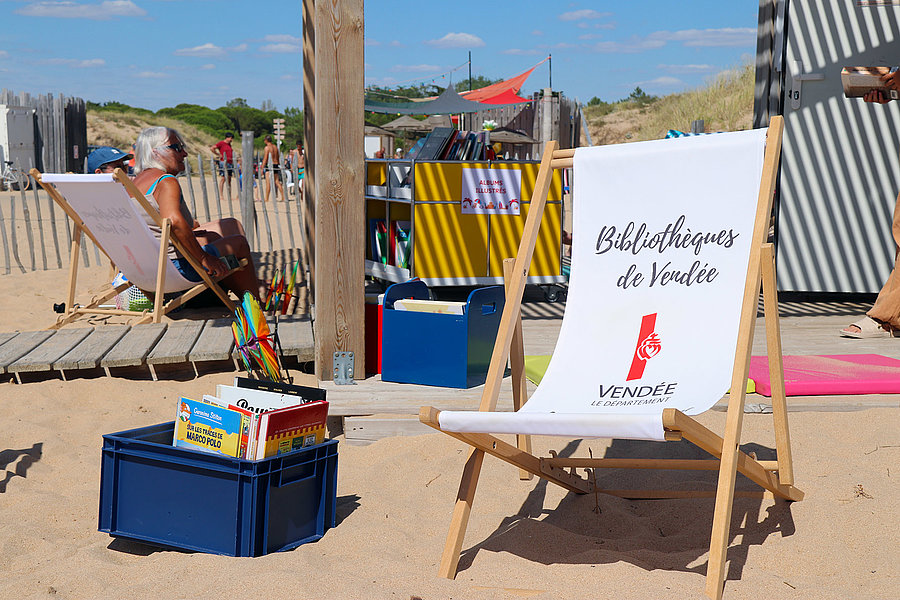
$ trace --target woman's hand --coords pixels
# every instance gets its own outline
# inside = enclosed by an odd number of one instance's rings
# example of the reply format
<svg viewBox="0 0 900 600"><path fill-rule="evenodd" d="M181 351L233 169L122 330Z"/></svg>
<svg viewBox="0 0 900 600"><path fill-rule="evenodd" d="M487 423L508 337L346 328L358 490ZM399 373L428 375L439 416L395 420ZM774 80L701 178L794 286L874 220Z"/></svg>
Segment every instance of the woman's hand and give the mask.
<svg viewBox="0 0 900 600"><path fill-rule="evenodd" d="M865 102L874 103L885 104L891 101L890 98L886 98L881 90L871 90L862 97Z"/></svg>
<svg viewBox="0 0 900 600"><path fill-rule="evenodd" d="M201 265L208 273L212 277L218 277L225 274L228 270L225 264L221 260L221 259L205 252L201 260Z"/></svg>

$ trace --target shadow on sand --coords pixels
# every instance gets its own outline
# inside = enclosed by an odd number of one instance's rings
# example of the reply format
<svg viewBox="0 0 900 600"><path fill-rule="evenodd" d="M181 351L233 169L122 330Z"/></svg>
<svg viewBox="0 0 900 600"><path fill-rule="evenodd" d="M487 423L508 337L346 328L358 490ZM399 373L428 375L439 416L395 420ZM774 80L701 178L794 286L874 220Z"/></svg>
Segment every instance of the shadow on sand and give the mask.
<svg viewBox="0 0 900 600"><path fill-rule="evenodd" d="M459 564L460 571L470 567L479 551L508 552L540 564L605 564L628 562L647 570L671 570L705 574L714 508L714 498L647 500L628 500L604 494L567 494L556 508L545 509L548 481L541 479L522 484L535 486L516 514L505 519L497 529L483 541L463 551ZM752 498L735 498L731 522L728 579L740 579L750 546L760 545L772 534L793 535L794 526L789 503L780 500L775 502ZM597 469L597 485L602 489L715 490L718 471L681 471ZM614 440L605 453L605 458L656 458L707 459L709 455L687 442L656 442ZM742 445L743 452L756 452L759 460L770 460L776 455L773 449L754 444ZM738 473L736 490L759 491L758 487ZM560 457L571 457L582 441L574 440L558 453ZM764 517L760 518L762 503L769 504ZM516 477L516 471L510 470L510 477Z"/></svg>

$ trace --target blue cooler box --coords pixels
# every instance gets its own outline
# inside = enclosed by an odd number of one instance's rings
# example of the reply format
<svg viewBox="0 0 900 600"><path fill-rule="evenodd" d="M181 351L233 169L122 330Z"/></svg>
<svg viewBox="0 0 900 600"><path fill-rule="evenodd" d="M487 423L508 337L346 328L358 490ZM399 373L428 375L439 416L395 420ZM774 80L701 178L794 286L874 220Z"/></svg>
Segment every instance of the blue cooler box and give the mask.
<svg viewBox="0 0 900 600"><path fill-rule="evenodd" d="M161 546L233 556L259 556L318 540L335 522L337 454L337 441L333 440L262 460L250 461L172 447L174 421L103 436L99 517L99 530L111 535Z"/></svg>
<svg viewBox="0 0 900 600"><path fill-rule="evenodd" d="M462 315L395 310L394 301L408 298L427 300L431 297L428 287L420 279L389 286L384 295L382 341L382 381L462 388L477 386L485 382L505 300L503 286L493 286L476 289L470 293Z"/></svg>

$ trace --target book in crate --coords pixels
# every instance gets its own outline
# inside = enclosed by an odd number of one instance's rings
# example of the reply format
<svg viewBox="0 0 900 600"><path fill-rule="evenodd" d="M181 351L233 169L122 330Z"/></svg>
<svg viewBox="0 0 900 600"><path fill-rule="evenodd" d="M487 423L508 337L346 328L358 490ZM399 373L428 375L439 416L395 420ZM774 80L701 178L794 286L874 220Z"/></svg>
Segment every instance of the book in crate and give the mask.
<svg viewBox="0 0 900 600"><path fill-rule="evenodd" d="M258 460L324 442L328 406L323 389L237 378L236 385L218 385L215 395L204 395L202 401L183 398L179 399L173 439L173 446L240 458Z"/></svg>

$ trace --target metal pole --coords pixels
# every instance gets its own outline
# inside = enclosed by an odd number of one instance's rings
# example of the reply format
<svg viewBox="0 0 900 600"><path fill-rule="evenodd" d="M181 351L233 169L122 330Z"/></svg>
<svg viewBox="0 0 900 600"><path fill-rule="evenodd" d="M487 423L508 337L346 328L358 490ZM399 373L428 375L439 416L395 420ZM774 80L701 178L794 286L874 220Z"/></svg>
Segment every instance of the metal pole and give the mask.
<svg viewBox="0 0 900 600"><path fill-rule="evenodd" d="M552 54L549 54L548 58L549 83L548 86L551 90L552 88Z"/></svg>
<svg viewBox="0 0 900 600"><path fill-rule="evenodd" d="M472 89L472 79L471 56L471 51L468 51L468 90L471 91Z"/></svg>

